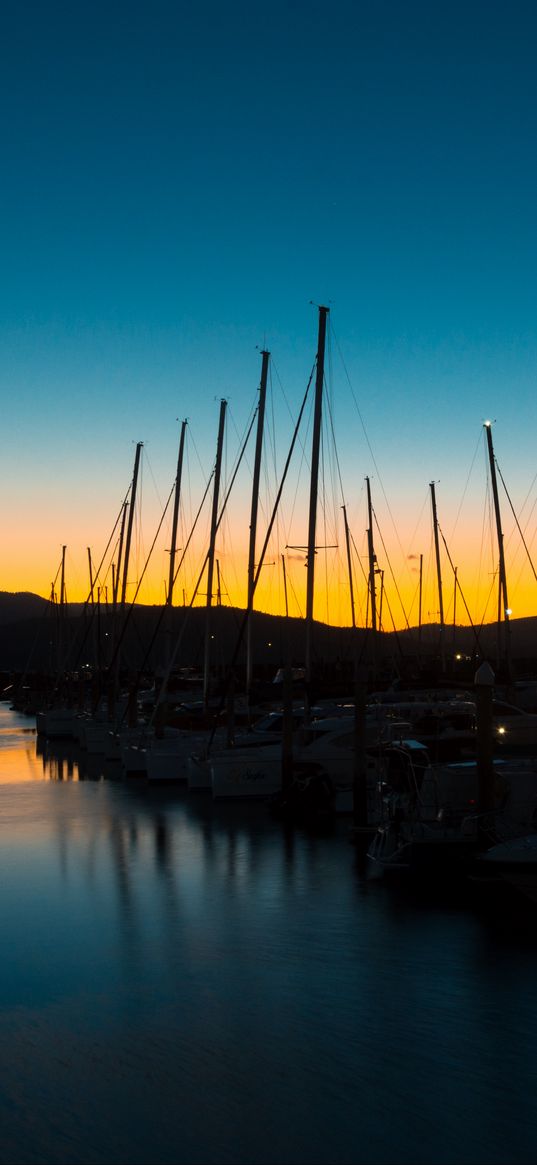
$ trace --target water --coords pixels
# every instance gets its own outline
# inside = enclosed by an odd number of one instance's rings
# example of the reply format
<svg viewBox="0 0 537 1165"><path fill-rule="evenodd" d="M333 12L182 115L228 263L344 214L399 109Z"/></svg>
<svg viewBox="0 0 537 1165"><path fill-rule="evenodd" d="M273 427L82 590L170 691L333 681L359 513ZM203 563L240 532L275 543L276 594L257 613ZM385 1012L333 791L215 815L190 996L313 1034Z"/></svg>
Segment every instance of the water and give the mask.
<svg viewBox="0 0 537 1165"><path fill-rule="evenodd" d="M464 896L444 899L365 882L344 822L329 837L285 832L258 806L218 807L179 788L158 792L91 761L67 745L39 754L30 721L0 705L0 1162L15 1164L178 1163L217 1165L316 1165L424 1163L533 1163L537 1160L537 916L529 908L506 914Z"/></svg>

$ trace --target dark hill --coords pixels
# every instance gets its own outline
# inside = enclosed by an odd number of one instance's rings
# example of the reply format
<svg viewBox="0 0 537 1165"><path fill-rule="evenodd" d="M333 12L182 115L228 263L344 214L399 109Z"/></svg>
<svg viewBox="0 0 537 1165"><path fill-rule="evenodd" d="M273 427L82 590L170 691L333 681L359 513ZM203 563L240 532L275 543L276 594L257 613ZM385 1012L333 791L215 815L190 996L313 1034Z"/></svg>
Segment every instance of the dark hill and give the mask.
<svg viewBox="0 0 537 1165"><path fill-rule="evenodd" d="M44 615L49 605L48 601L30 592L19 592L13 593L0 591L0 627L7 624Z"/></svg>
<svg viewBox="0 0 537 1165"><path fill-rule="evenodd" d="M34 594L0 592L0 669L4 671L56 672L59 644L66 669L74 670L85 664L106 663L113 634L112 617L80 604L68 605L60 629L59 608L52 608L48 601ZM439 625L429 625L404 631L381 633L373 656L371 631L334 628L317 622L313 633L314 669L319 676L339 677L342 684L352 684L355 657L371 668L375 658L375 674L388 680L396 676L412 679L422 676L427 683L442 675ZM137 606L130 612L122 642L122 665L130 671L161 669L174 651L174 667L203 668L205 632L205 608L175 608L170 612L171 622L167 632L160 607ZM303 620L253 612L254 661L259 677L270 679L287 659L298 667L304 663L305 629ZM445 677L471 683L477 662L486 657L499 675L496 624L480 628L478 634L468 627L446 628L444 634ZM211 615L211 664L216 675L224 675L232 658L245 612L227 607L213 607ZM537 617L511 621L511 646L515 677L537 674ZM245 665L245 640L236 661L239 677Z"/></svg>

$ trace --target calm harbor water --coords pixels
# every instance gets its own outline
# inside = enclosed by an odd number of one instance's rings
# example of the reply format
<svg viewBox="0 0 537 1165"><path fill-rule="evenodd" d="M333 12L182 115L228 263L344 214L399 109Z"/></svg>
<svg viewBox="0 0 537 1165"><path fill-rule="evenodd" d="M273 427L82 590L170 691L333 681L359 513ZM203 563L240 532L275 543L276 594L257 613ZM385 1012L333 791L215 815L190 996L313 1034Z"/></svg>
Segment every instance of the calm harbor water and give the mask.
<svg viewBox="0 0 537 1165"><path fill-rule="evenodd" d="M444 897L365 882L344 821L328 837L284 831L258 806L220 806L180 789L149 790L144 782L122 779L120 768L77 753L75 745L41 746L29 721L0 703L0 893L2 948L0 967L0 1161L4 1163L178 1163L216 1165L332 1165L362 1163L535 1163L537 1156L537 918L529 907L507 913L467 895Z"/></svg>

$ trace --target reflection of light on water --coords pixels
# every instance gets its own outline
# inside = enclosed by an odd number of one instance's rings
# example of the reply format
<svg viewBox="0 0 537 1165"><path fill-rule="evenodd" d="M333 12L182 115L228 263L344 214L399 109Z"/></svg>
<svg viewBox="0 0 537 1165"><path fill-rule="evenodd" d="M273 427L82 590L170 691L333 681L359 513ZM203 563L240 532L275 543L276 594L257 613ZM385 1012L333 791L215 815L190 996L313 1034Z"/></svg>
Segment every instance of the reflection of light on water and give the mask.
<svg viewBox="0 0 537 1165"><path fill-rule="evenodd" d="M30 780L39 780L48 779L48 775L43 772L41 761L37 756L36 751L35 738L31 738L26 742L13 745L2 740L0 762L0 782L19 783Z"/></svg>
<svg viewBox="0 0 537 1165"><path fill-rule="evenodd" d="M76 781L80 779L79 768L74 744L67 742L50 742L37 736L35 726L26 718L20 723L13 724L13 719L17 715L3 708L0 713L0 783L23 783L27 781ZM8 717L10 712L11 722Z"/></svg>
<svg viewBox="0 0 537 1165"><path fill-rule="evenodd" d="M12 748L19 746L24 747L35 739L35 729L31 728L21 729L19 727L8 729L0 727L0 750Z"/></svg>
<svg viewBox="0 0 537 1165"><path fill-rule="evenodd" d="M530 1081L536 1076L537 1022L531 1004L535 973L535 929L513 927L514 949L489 909L481 920L466 903L428 906L389 889L358 884L346 828L326 837L284 830L267 818L261 805L216 805L183 789L153 790L144 782L102 777L102 758L88 779L84 754L74 744L21 738L0 754L0 908L4 957L0 962L0 1071L4 1093L2 1136L5 1160L87 1160L89 1144L95 1160L263 1162L270 1141L273 1161L354 1161L359 1135L363 1161L415 1160L417 1127L422 1135L421 1161L436 1160L441 1139L445 1160L534 1161L535 1125ZM11 786L2 764L4 755L20 767ZM434 1088L421 1087L434 1060ZM62 1104L60 1142L56 1117L59 1096ZM385 1120L388 1094L393 1120Z"/></svg>

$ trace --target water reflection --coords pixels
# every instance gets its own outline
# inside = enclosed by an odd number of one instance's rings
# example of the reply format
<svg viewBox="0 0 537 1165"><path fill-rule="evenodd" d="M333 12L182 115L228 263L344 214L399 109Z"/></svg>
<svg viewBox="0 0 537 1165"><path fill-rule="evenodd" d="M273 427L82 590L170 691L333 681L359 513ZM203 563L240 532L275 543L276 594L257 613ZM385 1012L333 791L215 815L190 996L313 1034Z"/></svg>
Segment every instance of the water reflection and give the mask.
<svg viewBox="0 0 537 1165"><path fill-rule="evenodd" d="M4 957L0 962L0 1086L4 1100L0 1161L61 1163L172 1162L247 1165L345 1165L352 1162L489 1163L534 1161L537 1141L537 1014L534 991L537 928L532 917L512 928L473 902L452 896L443 903L364 881L344 823L326 837L282 829L257 805L217 805L180 787L158 789L121 777L118 766L81 754L74 745L36 741L26 725L4 715L0 730L0 891Z"/></svg>

